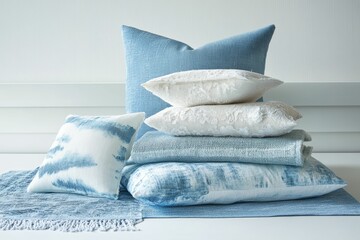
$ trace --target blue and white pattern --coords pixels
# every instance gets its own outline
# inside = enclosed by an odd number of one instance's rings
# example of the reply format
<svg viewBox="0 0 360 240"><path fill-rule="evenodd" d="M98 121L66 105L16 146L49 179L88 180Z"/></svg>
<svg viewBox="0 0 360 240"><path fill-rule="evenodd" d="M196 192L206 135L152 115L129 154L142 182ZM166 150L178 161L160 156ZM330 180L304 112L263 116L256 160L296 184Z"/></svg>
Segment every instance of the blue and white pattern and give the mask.
<svg viewBox="0 0 360 240"><path fill-rule="evenodd" d="M65 123L61 128L43 163L40 167L35 177L28 187L28 192L64 192L81 194L96 197L104 197L117 199L120 185L121 173L126 161L130 155L131 150L137 131L144 119L144 113L135 113L131 114L116 116L103 116L99 117L87 116L79 116L71 115L67 117Z"/></svg>
<svg viewBox="0 0 360 240"><path fill-rule="evenodd" d="M228 204L243 201L270 201L296 199L318 196L325 194L346 186L346 183L325 166L313 158L311 158L301 167L278 165L271 165L236 163L190 163L172 162L152 164L127 166L124 170L124 175L122 179L122 183L135 198L143 202L150 204L164 206L174 206L208 204Z"/></svg>

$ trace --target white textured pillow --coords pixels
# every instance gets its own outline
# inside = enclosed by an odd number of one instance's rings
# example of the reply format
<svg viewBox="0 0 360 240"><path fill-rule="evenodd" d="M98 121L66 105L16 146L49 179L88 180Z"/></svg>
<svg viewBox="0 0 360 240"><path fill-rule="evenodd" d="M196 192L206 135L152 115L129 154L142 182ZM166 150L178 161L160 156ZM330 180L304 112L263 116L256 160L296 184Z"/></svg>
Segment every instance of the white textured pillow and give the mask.
<svg viewBox="0 0 360 240"><path fill-rule="evenodd" d="M130 155L131 150L137 131L144 119L145 113L133 113L116 116L79 116L71 115L67 117L55 140L33 180L28 187L28 192L61 192L74 193L96 197L103 197L117 199L120 186L121 172L126 162Z"/></svg>
<svg viewBox="0 0 360 240"><path fill-rule="evenodd" d="M282 84L282 81L256 73L242 70L228 69L214 69L212 70L194 70L175 73L152 79L141 85L147 90L173 106L184 107L212 104L223 104L247 102L253 102L258 99L269 89Z"/></svg>
<svg viewBox="0 0 360 240"><path fill-rule="evenodd" d="M249 137L255 137L278 136L290 132L296 126L296 122L301 116L293 107L281 102L257 102L255 103L236 104L224 105L208 105L192 107L169 107L150 117L145 120L146 124L160 131L173 135L181 136L186 135L230 136Z"/></svg>

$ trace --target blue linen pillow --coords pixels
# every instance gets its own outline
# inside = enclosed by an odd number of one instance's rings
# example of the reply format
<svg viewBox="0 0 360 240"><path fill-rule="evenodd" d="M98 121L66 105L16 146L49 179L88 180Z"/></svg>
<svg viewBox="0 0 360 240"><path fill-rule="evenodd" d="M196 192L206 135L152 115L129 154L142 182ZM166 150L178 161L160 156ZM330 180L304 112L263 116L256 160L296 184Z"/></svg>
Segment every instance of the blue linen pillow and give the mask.
<svg viewBox="0 0 360 240"><path fill-rule="evenodd" d="M144 113L134 113L116 116L79 116L71 115L67 117L64 124L60 129L54 142L48 152L43 162L32 181L27 188L27 192L60 192L73 193L96 197L104 197L114 199L118 198L120 186L121 172L127 159L129 158L131 150L137 131L144 119Z"/></svg>
<svg viewBox="0 0 360 240"><path fill-rule="evenodd" d="M346 186L345 182L339 178L329 169L314 158L311 158L305 162L303 167L280 165L270 165L239 163L193 163L173 162L149 164L138 166L134 165L125 167L123 173L122 183L135 198L145 203L154 205L165 206L175 206L209 204L227 204L246 201L271 201L297 199L318 196L325 194Z"/></svg>
<svg viewBox="0 0 360 240"><path fill-rule="evenodd" d="M275 28L274 24L266 27L250 32L207 44L199 48L194 49L185 43L128 26L122 28L125 51L126 73L126 108L127 112L145 112L147 117L152 115L169 106L170 105L139 86L153 78L176 72L199 69L239 69L256 72L262 74L264 73L267 50ZM153 129L143 124L139 131L138 137L140 137L147 131Z"/></svg>
<svg viewBox="0 0 360 240"><path fill-rule="evenodd" d="M132 149L131 156L126 164L144 164L158 162L242 162L264 164L272 164L301 166L310 156L312 151L312 147L306 146L303 143L311 140L311 136L302 130L294 130L289 133L278 137L256 138L224 137L190 136L175 137L158 131L151 131L144 134L142 138L136 141Z"/></svg>

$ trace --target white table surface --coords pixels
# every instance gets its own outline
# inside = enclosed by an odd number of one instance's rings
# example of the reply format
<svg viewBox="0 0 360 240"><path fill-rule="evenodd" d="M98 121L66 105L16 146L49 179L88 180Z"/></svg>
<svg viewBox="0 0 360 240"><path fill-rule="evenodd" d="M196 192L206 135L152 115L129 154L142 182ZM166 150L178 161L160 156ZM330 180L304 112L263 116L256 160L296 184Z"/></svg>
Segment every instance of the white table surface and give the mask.
<svg viewBox="0 0 360 240"><path fill-rule="evenodd" d="M68 233L48 231L0 231L0 240L25 239L49 239L53 240L68 239L75 239L79 240L84 239L154 239L158 240L195 239L219 240L236 239L246 239L250 240L255 239L277 240L286 239L296 240L304 239L308 240L312 239L341 240L356 240L360 239L360 216L332 216L328 217L318 216L308 216L304 217L282 217L260 218L202 219L146 219L141 223L137 225L139 231L133 232L94 232ZM325 153L323 154L314 154L314 156L334 170L337 175L348 181L347 190L360 201L360 153ZM20 164L21 157L12 157L11 161L3 161L11 157L2 155L0 158L0 173L12 169L19 169L30 168L41 162L41 156L29 158L26 164Z"/></svg>

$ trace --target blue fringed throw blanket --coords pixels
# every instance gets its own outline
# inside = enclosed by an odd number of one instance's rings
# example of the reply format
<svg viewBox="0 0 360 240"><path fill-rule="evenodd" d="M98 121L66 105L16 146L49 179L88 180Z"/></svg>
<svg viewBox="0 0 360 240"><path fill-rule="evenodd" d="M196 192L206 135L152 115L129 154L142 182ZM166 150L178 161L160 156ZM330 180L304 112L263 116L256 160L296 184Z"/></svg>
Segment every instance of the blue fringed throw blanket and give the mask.
<svg viewBox="0 0 360 240"><path fill-rule="evenodd" d="M225 218L287 216L312 216L317 215L321 216L344 215L360 215L360 204L343 189L334 192L320 197L300 200L269 202L240 203L228 205L207 205L183 207L158 207L143 205L139 203L126 192L121 192L119 200L114 200L95 198L72 194L52 193L26 193L26 188L36 171L22 171L10 172L0 175L0 230L58 230L67 232L90 231L111 231L134 230L137 223L141 222L143 218Z"/></svg>
<svg viewBox="0 0 360 240"><path fill-rule="evenodd" d="M22 171L10 172L0 175L0 230L58 230L68 232L91 231L106 231L110 230L115 231L132 230L136 230L135 224L142 221L141 205L126 192L120 196L119 200L113 200L102 198L94 198L73 194L51 193L27 193L26 188L38 170L31 171Z"/></svg>
<svg viewBox="0 0 360 240"><path fill-rule="evenodd" d="M295 200L264 202L246 202L227 205L202 205L194 206L172 207L160 207L147 205L143 207L143 218L187 218L191 217L204 218L233 218L256 217L294 216L360 216L360 203L342 188L338 190L333 192L319 197Z"/></svg>

